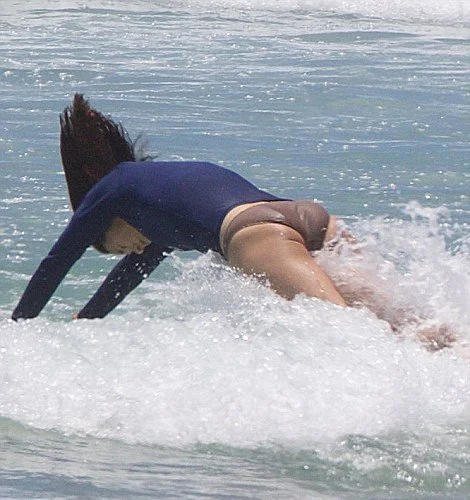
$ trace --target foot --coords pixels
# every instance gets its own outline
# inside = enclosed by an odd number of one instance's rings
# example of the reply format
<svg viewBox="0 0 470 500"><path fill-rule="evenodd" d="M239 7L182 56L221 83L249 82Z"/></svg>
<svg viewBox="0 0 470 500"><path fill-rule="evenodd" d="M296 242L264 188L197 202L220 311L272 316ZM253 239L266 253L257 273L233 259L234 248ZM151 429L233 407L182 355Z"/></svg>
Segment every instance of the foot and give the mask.
<svg viewBox="0 0 470 500"><path fill-rule="evenodd" d="M426 349L432 352L438 351L444 348L451 347L456 340L456 336L447 325L423 325L418 328L417 337L425 345Z"/></svg>

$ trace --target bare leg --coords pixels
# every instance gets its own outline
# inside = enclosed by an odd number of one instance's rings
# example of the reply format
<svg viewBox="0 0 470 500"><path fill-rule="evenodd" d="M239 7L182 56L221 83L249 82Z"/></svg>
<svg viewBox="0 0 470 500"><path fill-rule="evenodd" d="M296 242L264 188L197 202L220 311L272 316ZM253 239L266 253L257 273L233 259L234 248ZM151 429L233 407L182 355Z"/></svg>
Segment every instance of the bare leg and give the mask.
<svg viewBox="0 0 470 500"><path fill-rule="evenodd" d="M429 351L436 351L453 345L457 340L457 336L448 325L433 321L421 316L418 311L405 301L397 299L397 287L380 278L368 267L361 267L361 263L372 261L376 265L380 264L380 257L377 261L377 255L364 255L361 249L352 247L352 254L359 258L354 266L354 261L338 263L337 259L345 245L358 243L347 230L340 228L335 217L331 216L325 240L329 251L327 258L319 257L318 263L330 275L346 303L351 306L365 306L380 318L388 322L393 330L400 334L410 328ZM391 283L400 280L397 273Z"/></svg>
<svg viewBox="0 0 470 500"><path fill-rule="evenodd" d="M262 275L267 277L273 289L280 295L291 300L297 293L326 300L338 305L345 306L345 302L328 275L320 268L306 248L302 236L296 231L290 227L275 223L266 223L243 228L234 235L226 252L229 263L249 275Z"/></svg>

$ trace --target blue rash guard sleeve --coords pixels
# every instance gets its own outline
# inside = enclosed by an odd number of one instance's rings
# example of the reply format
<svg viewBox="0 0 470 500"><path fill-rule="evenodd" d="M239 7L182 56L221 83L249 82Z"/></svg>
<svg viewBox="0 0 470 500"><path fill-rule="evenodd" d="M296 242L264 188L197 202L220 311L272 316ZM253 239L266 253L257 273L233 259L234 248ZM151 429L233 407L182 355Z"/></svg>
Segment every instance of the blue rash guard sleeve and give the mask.
<svg viewBox="0 0 470 500"><path fill-rule="evenodd" d="M112 310L155 269L171 250L168 248L163 248L151 243L142 254L137 254L133 253L126 256L116 265L97 291L86 305L78 314L78 318L103 318Z"/></svg>
<svg viewBox="0 0 470 500"><path fill-rule="evenodd" d="M109 226L113 217L113 207L115 203L113 190L90 190L86 198L87 202L82 204L71 219L68 225L49 253L40 264L29 283L12 315L12 320L33 318L37 316L45 306L61 282L74 264L84 253L87 248L98 240Z"/></svg>

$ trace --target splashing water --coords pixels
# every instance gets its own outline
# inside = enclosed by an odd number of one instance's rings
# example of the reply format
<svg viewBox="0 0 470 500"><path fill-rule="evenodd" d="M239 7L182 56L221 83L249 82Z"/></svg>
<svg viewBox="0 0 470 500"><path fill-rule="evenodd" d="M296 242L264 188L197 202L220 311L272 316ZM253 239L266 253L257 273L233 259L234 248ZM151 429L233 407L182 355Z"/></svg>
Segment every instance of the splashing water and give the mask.
<svg viewBox="0 0 470 500"><path fill-rule="evenodd" d="M398 340L387 324L365 309L343 309L315 300L299 297L290 303L278 297L261 284L233 273L215 255L206 255L190 262L175 258L172 264L181 274L168 281L147 282L142 292L130 298L124 313L101 320L64 323L41 318L16 324L2 323L0 358L2 388L0 407L3 415L37 427L137 442L169 445L219 442L234 446L253 446L264 442L302 447L330 441L349 434L372 435L409 429L418 432L466 418L470 407L469 386L470 364L452 348L430 355L412 334ZM379 277L394 293L392 299L433 314L438 321L449 322L464 340L469 340L467 300L469 295L468 249L462 242L451 252L446 249L444 239L450 228L439 219L442 210L427 211L414 203L405 208L412 220L388 221L378 218L358 223L356 229L373 236L366 243L370 256L385 249L389 260L380 268ZM356 256L341 256L335 265L340 265L360 264ZM371 258L363 266L375 265Z"/></svg>

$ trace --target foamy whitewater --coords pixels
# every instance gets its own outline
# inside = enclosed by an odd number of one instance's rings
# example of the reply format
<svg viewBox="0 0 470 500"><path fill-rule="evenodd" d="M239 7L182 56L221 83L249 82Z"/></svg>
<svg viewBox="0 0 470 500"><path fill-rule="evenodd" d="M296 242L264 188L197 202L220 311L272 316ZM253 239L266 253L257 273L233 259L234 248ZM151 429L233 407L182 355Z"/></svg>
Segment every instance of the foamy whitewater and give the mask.
<svg viewBox="0 0 470 500"><path fill-rule="evenodd" d="M470 6L463 1L300 0L118 1L36 1L3 3L0 24L0 161L2 172L0 210L0 498L12 498L465 498L469 496L470 335L469 142ZM375 277L385 297L379 301L385 311L412 310L430 325L447 325L458 337L453 347L432 353L417 339L418 327L409 324L397 332L366 308L345 309L300 296L288 303L257 281L236 274L219 255L175 252L120 307L103 320L71 320L118 260L90 251L76 264L38 319L13 323L9 318L30 277L72 215L59 157L58 116L75 91L84 93L96 107L124 124L134 138L142 134L148 152L159 159L194 159L214 161L237 171L263 188L281 196L319 199L358 237L361 253L345 251L335 257L323 251L316 256L336 280L360 280L350 269Z"/></svg>

